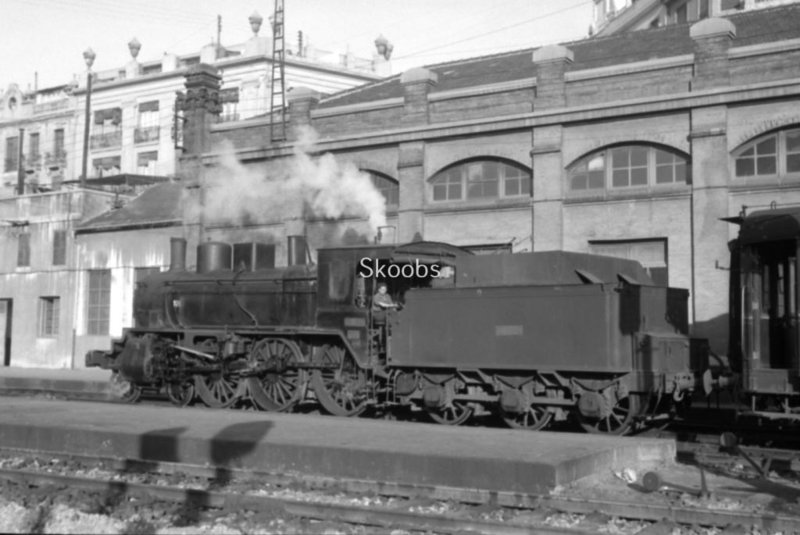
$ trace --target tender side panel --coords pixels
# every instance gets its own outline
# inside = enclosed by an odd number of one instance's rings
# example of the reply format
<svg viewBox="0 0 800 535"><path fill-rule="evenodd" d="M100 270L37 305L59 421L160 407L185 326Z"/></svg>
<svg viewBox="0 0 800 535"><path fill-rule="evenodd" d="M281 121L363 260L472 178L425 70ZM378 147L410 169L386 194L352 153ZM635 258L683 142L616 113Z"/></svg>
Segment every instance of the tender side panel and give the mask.
<svg viewBox="0 0 800 535"><path fill-rule="evenodd" d="M421 289L407 292L405 309L396 317L393 329L390 363L396 366L481 368L592 371L626 372L632 370L632 336L620 330L620 294L608 285L571 285L565 286L474 288L450 289Z"/></svg>

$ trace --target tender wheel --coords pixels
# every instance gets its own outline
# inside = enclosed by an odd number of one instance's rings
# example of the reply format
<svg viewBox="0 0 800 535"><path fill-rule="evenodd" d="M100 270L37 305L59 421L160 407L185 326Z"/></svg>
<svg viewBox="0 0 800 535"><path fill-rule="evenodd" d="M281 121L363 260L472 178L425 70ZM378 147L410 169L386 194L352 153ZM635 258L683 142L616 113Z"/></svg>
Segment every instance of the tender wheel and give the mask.
<svg viewBox="0 0 800 535"><path fill-rule="evenodd" d="M325 346L322 350L318 362L327 366L336 366L326 369L314 370L311 375L311 384L318 400L324 409L332 415L341 416L358 416L367 409L369 399L367 389L366 372L359 368L355 360L343 348L336 346Z"/></svg>
<svg viewBox="0 0 800 535"><path fill-rule="evenodd" d="M300 401L305 397L308 379L306 370L299 369L293 366L303 361L303 357L298 346L294 342L283 339L264 339L255 343L249 356L250 364L256 366L263 366L273 370L247 379L247 385L250 396L256 406L263 410L272 411L289 411Z"/></svg>
<svg viewBox="0 0 800 535"><path fill-rule="evenodd" d="M445 425L460 425L466 422L473 413L473 408L462 402L457 401L453 401L446 406L440 409L426 408L426 412L434 422Z"/></svg>
<svg viewBox="0 0 800 535"><path fill-rule="evenodd" d="M219 372L208 375L199 375L195 376L195 391L200 398L208 407L217 408L227 408L231 406L239 399L241 394L238 380L229 377L225 377Z"/></svg>
<svg viewBox="0 0 800 535"><path fill-rule="evenodd" d="M639 413L639 401L637 395L629 395L617 401L607 416L599 418L588 418L578 413L580 424L582 428L588 432L598 434L621 435L629 431L636 417Z"/></svg>
<svg viewBox="0 0 800 535"><path fill-rule="evenodd" d="M501 416L506 424L511 428L531 430L531 431L540 430L546 427L550 422L554 414L548 411L546 406L533 404L521 413L510 413L502 412Z"/></svg>
<svg viewBox="0 0 800 535"><path fill-rule="evenodd" d="M193 380L186 380L182 382L170 383L166 384L166 395L173 404L180 407L184 407L191 403L195 395L195 388Z"/></svg>
<svg viewBox="0 0 800 535"><path fill-rule="evenodd" d="M135 403L139 401L142 394L142 387L122 378L122 376L117 372L112 373L110 381L112 394L123 402L131 403Z"/></svg>

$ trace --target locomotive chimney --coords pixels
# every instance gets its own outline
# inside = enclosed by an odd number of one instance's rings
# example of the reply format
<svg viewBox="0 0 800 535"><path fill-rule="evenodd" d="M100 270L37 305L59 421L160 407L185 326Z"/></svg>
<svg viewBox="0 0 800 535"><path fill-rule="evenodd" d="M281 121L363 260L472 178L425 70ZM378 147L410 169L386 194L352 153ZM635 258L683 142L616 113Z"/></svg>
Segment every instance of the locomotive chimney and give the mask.
<svg viewBox="0 0 800 535"><path fill-rule="evenodd" d="M305 265L307 257L306 250L306 241L305 236L299 235L291 235L287 237L287 252L288 264L289 266L300 265Z"/></svg>
<svg viewBox="0 0 800 535"><path fill-rule="evenodd" d="M185 238L170 237L170 264L169 271L173 272L176 271L185 271L186 265L186 252L187 242Z"/></svg>

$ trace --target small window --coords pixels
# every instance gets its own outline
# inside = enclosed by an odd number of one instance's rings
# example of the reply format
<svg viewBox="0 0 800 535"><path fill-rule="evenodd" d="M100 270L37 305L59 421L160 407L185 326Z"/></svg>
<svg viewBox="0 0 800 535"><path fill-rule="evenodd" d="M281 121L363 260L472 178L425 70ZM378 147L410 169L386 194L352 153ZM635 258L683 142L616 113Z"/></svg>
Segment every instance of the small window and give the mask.
<svg viewBox="0 0 800 535"><path fill-rule="evenodd" d="M800 173L800 128L775 132L754 140L748 143L734 153L734 175L739 178L758 177L779 177L783 175Z"/></svg>
<svg viewBox="0 0 800 535"><path fill-rule="evenodd" d="M388 176L371 171L364 171L371 176L370 177L373 184L383 196L385 198L387 208L397 208L399 205L399 183Z"/></svg>
<svg viewBox="0 0 800 535"><path fill-rule="evenodd" d="M17 267L30 267L30 233L21 233L18 237L18 250Z"/></svg>
<svg viewBox="0 0 800 535"><path fill-rule="evenodd" d="M488 199L510 197L531 196L531 171L522 166L498 160L491 160L487 159L456 164L439 172L430 180L431 186L431 197L433 201L456 201L468 199Z"/></svg>
<svg viewBox="0 0 800 535"><path fill-rule="evenodd" d="M568 168L568 183L570 191L591 191L595 190L658 186L674 184L683 184L689 182L688 171L688 160L680 154L652 146L642 145L629 145L606 149L592 153L580 159Z"/></svg>
<svg viewBox="0 0 800 535"><path fill-rule="evenodd" d="M109 335L110 301L111 271L107 269L101 270L88 270L88 279L87 314L87 334L92 335Z"/></svg>
<svg viewBox="0 0 800 535"><path fill-rule="evenodd" d="M348 299L354 274L349 263L342 261L332 261L328 266L328 295L331 302L338 303L345 303Z"/></svg>
<svg viewBox="0 0 800 535"><path fill-rule="evenodd" d="M59 323L60 301L60 297L41 297L39 300L39 327L38 331L40 337L53 337L59 335Z"/></svg>
<svg viewBox="0 0 800 535"><path fill-rule="evenodd" d="M8 137L6 140L6 147L4 163L4 172L16 171L18 167L19 147L19 137Z"/></svg>
<svg viewBox="0 0 800 535"><path fill-rule="evenodd" d="M54 135L53 148L54 156L58 157L64 154L65 132L63 128L59 128L54 131Z"/></svg>
<svg viewBox="0 0 800 535"><path fill-rule="evenodd" d="M55 230L53 236L53 253L52 262L54 266L59 265L66 265L66 244L67 232L64 230Z"/></svg>

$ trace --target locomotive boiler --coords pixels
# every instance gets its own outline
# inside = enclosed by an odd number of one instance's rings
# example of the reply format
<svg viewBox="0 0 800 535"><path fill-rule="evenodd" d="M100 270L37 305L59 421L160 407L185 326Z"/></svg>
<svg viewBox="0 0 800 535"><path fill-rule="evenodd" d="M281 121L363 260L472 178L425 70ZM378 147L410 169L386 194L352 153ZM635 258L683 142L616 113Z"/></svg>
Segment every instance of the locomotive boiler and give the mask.
<svg viewBox="0 0 800 535"><path fill-rule="evenodd" d="M680 403L695 388L698 350L688 335L687 290L656 286L638 262L566 251L479 256L445 243L419 242L401 245L368 245L319 249L316 264L302 264L281 268L262 268L256 261L234 265L231 245L210 242L199 246L197 271L184 269L185 241L173 238L171 268L138 284L134 300L135 325L113 342L111 351L91 351L86 358L87 365L110 369L126 384L128 400L135 400L144 388L161 389L179 406L197 397L211 407L227 407L246 400L265 410L289 411L302 401L314 398L326 411L339 416L355 416L370 408L383 411L405 408L424 412L439 423L461 424L474 415L495 412L512 428L542 429L552 421L574 417L591 433L625 433L637 420ZM378 310L370 303L379 283L386 283L398 310Z"/></svg>

